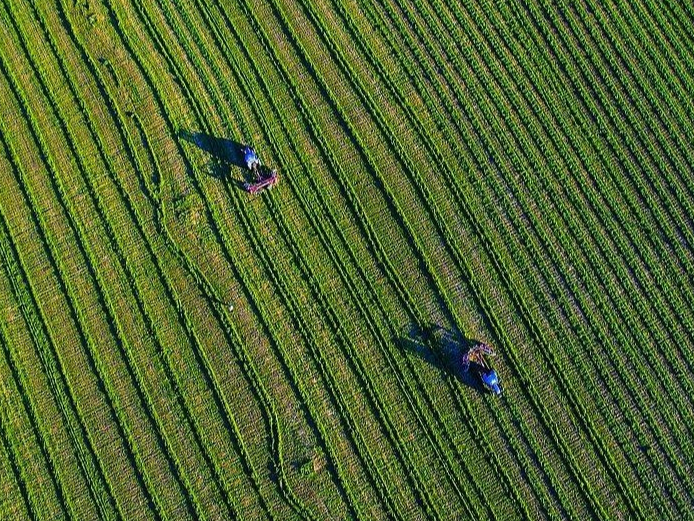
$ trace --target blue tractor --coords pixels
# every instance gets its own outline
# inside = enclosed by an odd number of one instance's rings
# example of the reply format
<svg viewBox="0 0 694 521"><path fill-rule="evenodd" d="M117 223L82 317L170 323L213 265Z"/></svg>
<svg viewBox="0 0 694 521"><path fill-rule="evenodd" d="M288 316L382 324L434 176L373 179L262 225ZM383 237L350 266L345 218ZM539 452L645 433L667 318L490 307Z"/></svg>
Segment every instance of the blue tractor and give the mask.
<svg viewBox="0 0 694 521"><path fill-rule="evenodd" d="M253 174L254 178L254 182L246 182L243 186L249 193L254 194L273 187L278 181L279 177L276 169L271 169L263 167L254 149L248 145L243 145L242 152L244 157L244 161L247 167Z"/></svg>
<svg viewBox="0 0 694 521"><path fill-rule="evenodd" d="M244 145L243 149L244 161L247 167L251 172L256 173L261 165L260 161L254 149L248 145Z"/></svg>
<svg viewBox="0 0 694 521"><path fill-rule="evenodd" d="M468 351L463 358L463 370L466 372L471 369L478 377L485 388L497 396L501 394L501 389L498 376L495 370L490 366L485 357L488 356L496 356L490 346L484 343L479 343Z"/></svg>

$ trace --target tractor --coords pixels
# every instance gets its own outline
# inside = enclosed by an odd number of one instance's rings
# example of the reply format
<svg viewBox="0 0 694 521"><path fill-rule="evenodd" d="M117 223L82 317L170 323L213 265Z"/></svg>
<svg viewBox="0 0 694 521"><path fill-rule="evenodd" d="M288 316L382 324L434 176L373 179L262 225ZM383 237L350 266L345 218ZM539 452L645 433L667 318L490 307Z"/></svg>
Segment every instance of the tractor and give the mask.
<svg viewBox="0 0 694 521"><path fill-rule="evenodd" d="M462 361L463 369L466 372L471 369L477 376L484 387L498 397L501 393L501 389L498 376L495 370L490 366L485 357L490 356L495 356L495 354L490 346L484 343L479 343L470 349L464 356Z"/></svg>
<svg viewBox="0 0 694 521"><path fill-rule="evenodd" d="M246 166L253 174L254 178L253 182L246 182L243 186L246 191L252 194L255 194L268 188L272 188L279 180L278 174L276 169L271 170L263 166L260 161L255 150L248 145L244 145L242 150Z"/></svg>

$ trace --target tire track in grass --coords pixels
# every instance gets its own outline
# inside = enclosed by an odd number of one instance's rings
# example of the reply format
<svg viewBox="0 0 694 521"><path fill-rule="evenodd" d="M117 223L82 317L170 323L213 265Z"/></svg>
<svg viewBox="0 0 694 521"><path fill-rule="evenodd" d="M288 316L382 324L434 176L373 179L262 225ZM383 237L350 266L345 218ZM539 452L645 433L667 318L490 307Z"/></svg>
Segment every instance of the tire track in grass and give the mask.
<svg viewBox="0 0 694 521"><path fill-rule="evenodd" d="M256 113L260 119L264 119L262 117L262 111L258 110ZM250 134L248 130L244 130L244 131L247 135L251 135ZM290 164L285 160L281 162L284 164ZM320 233L320 231L321 230L317 229L317 232ZM326 248L328 248L328 246L326 243ZM247 90L247 94L248 96L248 92Z"/></svg>
<svg viewBox="0 0 694 521"><path fill-rule="evenodd" d="M404 68L406 68L410 77L416 81L418 86L416 91L419 93L426 93L427 89L421 86L421 83L416 80L418 80L410 68L405 65ZM429 104L430 113L434 114L438 116L440 115ZM393 87L392 82L389 88L397 95L397 87ZM538 494L538 500L542 501L541 500L541 491L535 489ZM442 123L439 119L438 124L442 127L440 128L445 128L445 123ZM380 26L380 22L372 22L374 26ZM420 128L419 132L420 136L424 136L424 132ZM422 137L423 142L427 142L429 137ZM433 153L440 156L440 152L435 149ZM403 106L403 110L407 111L409 107ZM404 98L400 94L400 104ZM418 124L413 122L411 123L416 126ZM447 136L447 141L451 139ZM443 159L439 157L439 162ZM359 40L356 36L355 41ZM427 102L431 103L430 98ZM423 96L426 100L427 96Z"/></svg>
<svg viewBox="0 0 694 521"><path fill-rule="evenodd" d="M154 263L155 270L159 279L164 282L164 287L168 301L178 308L179 316L184 316L184 323L180 325L184 330L190 345L197 345L198 341L185 319L185 313L175 299L172 288L154 252L152 244L146 242L146 249ZM220 482L219 469L211 460L202 448L203 444L195 418L188 407L185 398L177 391L177 402L184 412L193 430L193 435L198 445L201 449L201 453L212 473L220 492L223 488ZM141 221L133 207L131 202L122 186L114 181L115 185L130 217L136 224L141 237L144 241L146 237ZM155 322L145 310L143 298L136 295L140 312L148 319L149 334L156 338L160 345L160 351L167 352L153 327ZM114 168L105 153L103 145L90 122L87 122L99 150L99 154L104 164L108 165L108 169L115 178ZM128 148L129 158L133 162L131 145L122 133L123 120L119 119L121 125L114 121L119 131L119 136ZM171 366L165 365L165 370L169 379L173 382L177 381L173 375ZM113 118L118 112L112 102L109 107ZM230 505L227 498L223 497L223 501L227 509L227 514L230 514ZM132 286L137 291L138 286L133 279L134 275L129 270ZM105 98L107 94L102 84L100 84L100 94ZM209 372L202 376L208 383L211 379ZM196 362L203 365L198 351ZM101 209L102 219L106 222L105 212ZM82 53L83 60L89 62L88 57ZM232 431L231 427L227 424L227 430ZM232 495L227 489L227 497ZM219 399L215 404L220 407ZM96 70L95 64L92 62L93 69Z"/></svg>
<svg viewBox="0 0 694 521"><path fill-rule="evenodd" d="M494 465L499 471L502 475L506 475L502 468L496 465ZM512 493L513 489L510 485L510 480L506 482L509 483L507 490ZM350 126L349 120L345 120L346 126ZM319 81L319 83L325 86L326 84L322 81ZM369 158L364 158L364 161L369 162ZM472 417L468 414L468 418L472 421ZM329 92L329 87L328 89L326 85L325 89L325 90ZM375 165L371 164L373 169L375 169ZM390 195L391 200L392 202L392 194ZM456 392L456 397L460 397L459 396ZM479 430L478 434L483 431ZM286 18L284 22L286 25ZM315 73L317 71L311 71ZM422 320L421 323L425 323ZM359 139L358 136L357 134L357 139ZM361 148L363 149L363 145ZM406 222L406 220L403 221ZM425 263L426 266L426 260ZM415 243L416 245L416 240Z"/></svg>
<svg viewBox="0 0 694 521"><path fill-rule="evenodd" d="M301 187L294 186L294 180L290 179L295 196L301 200L306 212L311 212L310 221L313 225L315 233L319 236L324 249L330 253L332 261L337 268L343 284L347 287L357 303L360 312L367 323L370 332L379 343L380 348L385 351L388 343L383 323L376 325L370 317L367 310L369 303L365 302L363 297L359 297L359 291L354 284L345 273L347 269L345 262L339 258L332 242L326 235L326 231L319 226L315 226L322 214L314 213L306 199L302 196ZM343 246L349 253L350 260L358 271L361 279L368 285L366 275L359 268L359 264L344 235L340 231L336 220L325 203L322 203L320 212L325 212L334 230L338 235ZM427 430L424 421L421 417L421 405L417 406L413 402L412 389L405 389L402 380L398 378L398 383L406 396L414 413L418 416L418 420L423 429ZM440 461L445 462L444 457L441 453L441 442L432 441L435 433L431 432L426 433ZM268 141L274 145L275 141L269 133L271 129L269 125L265 124L265 132ZM373 300L380 313L385 316L382 303ZM311 187L312 192L319 193L320 190L312 180ZM390 357L388 360L395 375L401 370L392 365ZM282 151L276 147L272 147L279 158L283 156ZM451 474L451 470L447 469L447 474L455 487L454 478ZM283 121L283 128L288 137L291 133ZM390 326L389 332L393 337L398 333ZM264 85L265 94L269 96L268 86ZM300 151L295 148L296 157L301 157ZM284 158L280 163L285 164L292 164ZM275 116L281 120L281 114L277 112ZM256 113L259 117L262 113L259 108ZM470 498L466 499L466 509ZM468 510L468 515L473 516L472 512ZM309 168L305 164L304 168ZM388 354L392 357L393 353ZM308 178L313 180L312 176ZM374 294L373 298L377 298Z"/></svg>
<svg viewBox="0 0 694 521"><path fill-rule="evenodd" d="M257 374L257 370L245 349L237 347L242 343L238 333L222 309L223 300L220 296L218 291L175 244L168 230L166 230L168 242L167 246L170 250L187 270L189 275L193 277L198 288L204 294L213 299L214 303L210 308L216 320L223 329L227 344L234 347L235 353L242 362L243 366L248 368L245 374L249 384L253 387L256 398L263 403L264 411L264 419L267 423L271 438L270 449L274 454L274 465L280 457L276 455L281 453L281 442L278 429L279 422L276 411L267 391L262 384L260 378ZM148 161L156 172L161 176L161 169L151 149L147 148ZM135 117L139 130L144 136L145 142L150 142L139 118ZM164 225L160 222L154 224L160 231L164 230ZM298 506L294 511L301 513L303 507ZM278 474L283 475L283 470L278 470ZM142 167L137 167L142 171L147 171ZM157 203L150 199L151 204ZM159 215L157 219L163 217Z"/></svg>
<svg viewBox="0 0 694 521"><path fill-rule="evenodd" d="M306 518L311 517L304 507L287 487L285 470L280 465L282 449L278 415L270 397L261 380L251 358L242 345L240 336L224 311L222 305L223 300L214 286L194 264L175 244L168 230L166 230L168 242L167 246L195 280L197 286L200 291L211 298L215 304L211 305L210 309L215 319L223 330L227 344L234 347L234 351L245 369L245 376L254 393L257 400L263 403L263 418L267 425L270 432L270 451L272 460L271 464L281 479L280 486L285 495L285 499L294 511ZM149 160L155 171L161 175L161 169L152 151L147 149ZM145 128L138 122L140 131L146 136ZM145 136L145 142L150 140Z"/></svg>
<svg viewBox="0 0 694 521"><path fill-rule="evenodd" d="M112 245L115 237L115 248L120 258L121 267L130 278L130 286L133 290L139 312L143 318L147 329L146 336L152 337L159 346L158 351L166 353L168 352L164 347L154 326L154 321L146 309L143 297L139 294L140 290L131 268L124 262L122 250L117 241L117 235L106 217L106 213L102 208L91 187L89 190L96 209L100 214L101 221L107 224ZM180 391L175 390L176 402L183 412L188 424L192 428L193 437L198 447L202 447L200 435L196 428L192 415ZM106 155L97 134L92 125L86 112L86 108L82 106L83 113L104 165L108 166L107 170L113 172L113 168ZM144 234L136 215L121 189L119 194L125 205L131 220L137 225L140 236L144 238ZM166 362L163 366L164 372L169 382L175 383L169 358L165 356ZM208 457L205 461L207 467L211 469L216 486L221 490L219 483L219 477L214 474L216 469L212 465ZM159 280L163 280L163 275L157 263L157 273ZM227 509L227 515L230 515L228 502L222 496L222 501ZM154 257L153 250L147 242L149 257ZM76 101L80 96L73 90ZM207 455L201 450L201 454L203 458ZM69 77L67 71L63 69L64 74ZM188 339L193 344L192 339L188 335ZM171 302L171 295L168 295Z"/></svg>
<svg viewBox="0 0 694 521"><path fill-rule="evenodd" d="M376 111L377 113L377 109L376 109L372 106L371 108L372 112ZM574 466L574 471L578 470L575 467ZM542 409L538 407L538 410L540 410ZM392 142L392 137L390 139Z"/></svg>
<svg viewBox="0 0 694 521"><path fill-rule="evenodd" d="M45 248L48 255L48 261L52 262L53 257L51 257L51 253L49 249ZM60 272L54 262L52 266L55 273L60 273ZM27 201L29 196L25 193L21 194L20 197ZM34 224L37 231L40 231L39 224L35 219ZM72 319L76 321L76 317L73 312ZM44 237L43 242L46 247L47 244ZM94 367L93 361L89 364ZM62 286L63 291L65 292L65 288L66 287ZM86 341L82 336L82 342ZM65 293L67 299L67 293ZM74 308L72 311L74 312ZM60 288L60 282L59 285Z"/></svg>
<svg viewBox="0 0 694 521"><path fill-rule="evenodd" d="M339 394L332 390L335 386L335 377L327 366L325 359L318 350L312 349L313 355L322 369L328 381L329 387L332 391L333 398L336 399L339 406L345 416L345 420L351 426L344 432L353 432L360 433L353 419L349 419L348 408L344 401L339 398ZM313 334L309 330L309 326L304 320L300 318L299 307L295 300L285 294L283 297L285 303L293 313L293 317L297 322L298 327L304 337L305 341L308 345L315 345L318 343L313 338ZM254 234L250 237L254 242L256 252L262 252L262 247L258 246L259 237ZM265 267L268 272L272 271L271 264L263 252L258 255L263 255ZM244 229L249 230L253 228L252 223L244 222ZM277 282L278 288L289 287L286 282ZM226 189L226 194L230 199L234 196ZM209 132L210 130L204 123L205 130ZM373 465L364 465L365 468L373 467ZM239 209L239 215L243 215L243 211ZM281 280L275 276L272 276L277 281ZM360 438L364 435L359 434ZM368 449L366 449L368 455Z"/></svg>
<svg viewBox="0 0 694 521"><path fill-rule="evenodd" d="M176 23L174 22L172 22L170 20L171 13L167 10L167 15L166 13L167 20L171 23L172 27L176 27ZM179 39L179 40L183 41L187 41L187 40L186 36L181 35ZM163 41L160 36L159 41L161 46L162 46L166 45L163 42ZM163 51L166 52L167 52L167 56L168 55L168 51ZM258 481L258 479L256 476L256 481ZM202 116L200 116L200 119L202 119ZM189 20L186 20L186 24L188 21ZM175 28L172 30L176 30ZM145 13L142 14L145 15ZM164 47L162 47L163 50ZM193 59L192 59L193 61L195 60Z"/></svg>
<svg viewBox="0 0 694 521"><path fill-rule="evenodd" d="M130 54L134 56L132 47L127 42L125 35L120 28L120 22L113 11L109 10L109 17L120 36L121 40L129 50ZM172 131L172 125L170 120L167 115L166 104L158 95L156 98L158 104L161 109L165 120L170 131ZM146 80L152 92L156 94L158 92L152 83L150 78ZM185 156L179 146L177 144L177 148L181 156L186 162L189 168L193 167L185 160ZM202 198L203 196L199 185L195 182L194 187L197 193L199 193ZM223 243L219 230L215 229L215 233L222 245ZM225 256L230 262L229 251L226 249ZM208 215L208 220L213 223L214 221L209 212ZM142 64L138 58L138 63L141 70L144 70ZM265 326L269 328L269 323L266 319ZM295 372L295 370L289 368L290 366L286 365L287 369ZM237 272L242 280L244 279L240 272ZM144 77L148 78L147 73ZM265 316L264 312L261 316ZM324 432L322 436L326 436ZM210 211L208 205L208 211Z"/></svg>
<svg viewBox="0 0 694 521"><path fill-rule="evenodd" d="M31 126L30 131L36 143L45 148L45 145L40 138L38 134L36 134L37 130ZM111 329L112 334L115 339L119 339L120 337L113 328L117 323L113 317L114 316L109 315L110 319L109 322ZM44 154L48 153L44 151L42 154L45 163L51 167L55 171L53 160L48 156ZM128 365L128 369L130 376L134 382L138 382L131 365ZM53 188L55 193L59 193L58 189L55 185L55 179L51 178L52 180ZM101 302L108 315L108 310L102 295ZM147 401L141 393L140 389L140 399L142 403L147 403ZM69 216L71 214L64 205L63 208L64 214ZM94 280L98 280L95 273L92 271L90 269L91 275ZM72 230L76 235L75 226L76 224L72 223ZM82 255L86 258L88 258L86 252L82 251ZM124 360L130 360L127 356L124 351ZM149 417L150 421L154 421L150 413ZM144 475L147 476L148 472L144 471ZM90 266L93 264L87 263L86 266ZM159 442L163 443L160 437ZM170 459L169 464L173 465ZM94 362L92 360L92 366L94 366ZM136 390L140 388L137 386ZM113 402L117 404L117 401Z"/></svg>
<svg viewBox="0 0 694 521"><path fill-rule="evenodd" d="M69 78L69 76L63 67L62 71L65 77L68 78ZM55 51L56 48L54 44L50 38L49 39L53 50ZM45 26L41 26L44 31L44 35L48 37L48 33L45 32ZM43 25L43 21L41 18L41 22ZM74 95L74 89L72 92L73 92ZM37 14L36 12L33 14ZM103 219L103 214L102 217Z"/></svg>
<svg viewBox="0 0 694 521"><path fill-rule="evenodd" d="M38 494L30 493L28 483L37 484L43 476L32 477L26 470L30 459L21 455L15 445L19 444L17 433L10 424L17 424L17 416L24 412L29 416L29 410L27 394L23 387L10 353L8 339L0 325L0 342L2 346L3 358L4 363L0 362L2 378L2 396L0 396L0 459L9 466L16 490L11 492L3 485L3 495L5 499L0 502L0 506L5 513L10 512L11 517L15 519L20 516L17 498L21 497L26 517L34 520L39 519L39 515L50 516L45 511L45 503L39 502ZM48 499L45 494L44 487L40 487L42 501ZM15 404L10 404L8 394L15 397ZM27 436L23 431L19 438L26 440ZM18 403L21 398L22 410L20 412ZM48 466L44 471L50 475L50 470ZM6 505L11 502L15 502L11 508ZM36 442L37 450L42 449ZM4 244L4 236L0 240ZM51 481L53 487L55 482Z"/></svg>

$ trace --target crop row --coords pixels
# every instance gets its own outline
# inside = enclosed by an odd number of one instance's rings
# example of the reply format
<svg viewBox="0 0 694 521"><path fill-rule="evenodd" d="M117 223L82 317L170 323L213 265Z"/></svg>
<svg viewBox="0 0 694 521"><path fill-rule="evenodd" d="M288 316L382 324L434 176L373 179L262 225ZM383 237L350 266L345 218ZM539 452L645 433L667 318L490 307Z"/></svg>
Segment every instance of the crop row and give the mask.
<svg viewBox="0 0 694 521"><path fill-rule="evenodd" d="M198 350L194 355L196 358L195 362L204 368L206 364L209 368L209 363L202 360L204 353L200 347L200 341L197 337L198 335L193 328L185 314L181 303L176 300L175 305L178 309L178 315L184 317L183 325L187 331L188 343L194 346L198 346ZM211 398L217 408L223 410L223 419L226 423L225 431L233 435L235 431L233 418L218 391L216 391L216 397ZM164 284L164 288L167 294L169 301L175 301L176 297L174 296L171 284L160 267L155 267L154 271L158 272ZM201 382L212 382L211 386L214 394L215 385L214 381L215 377L213 373L202 374ZM204 391L198 390L192 393L199 397L204 395ZM121 197L127 202L126 195L127 191L121 189ZM210 425L208 424L204 437L209 436L209 429ZM149 250L152 258L156 258L151 246ZM213 470L218 473L221 472L218 467L213 466ZM208 465L214 465L214 462L207 458ZM235 444L241 443L238 438L238 432L237 434ZM139 219L136 214L132 219L137 222ZM202 416L209 418L209 413ZM132 215L133 207L129 207ZM216 479L221 479L218 474ZM161 319L156 322L164 322ZM214 442L216 446L220 442ZM244 452L242 446L240 451ZM197 442L200 443L200 437ZM226 493L231 496L230 492Z"/></svg>
<svg viewBox="0 0 694 521"><path fill-rule="evenodd" d="M268 320L268 322L269 322L269 321Z"/></svg>
<svg viewBox="0 0 694 521"><path fill-rule="evenodd" d="M8 422L6 418L0 418L0 489L5 499L0 504L0 508L15 518L27 518L31 514L36 516L29 501L27 487L8 436L8 432L5 427ZM3 404L3 411L18 410L15 406L6 405L6 400ZM11 385L12 378L6 375L3 381L7 382L6 393Z"/></svg>
<svg viewBox="0 0 694 521"><path fill-rule="evenodd" d="M325 315L329 316L331 312L330 308L325 306L324 305L324 310L322 313ZM320 300L320 294L316 295L316 300ZM289 248L287 249L291 249L291 247L292 241L288 243ZM310 280L310 274L305 273L305 277L306 275ZM276 222L280 222L282 221L278 218L277 217ZM285 229L285 234L290 233L289 231ZM301 258L300 254L297 258L297 260ZM346 358L349 359L349 357Z"/></svg>

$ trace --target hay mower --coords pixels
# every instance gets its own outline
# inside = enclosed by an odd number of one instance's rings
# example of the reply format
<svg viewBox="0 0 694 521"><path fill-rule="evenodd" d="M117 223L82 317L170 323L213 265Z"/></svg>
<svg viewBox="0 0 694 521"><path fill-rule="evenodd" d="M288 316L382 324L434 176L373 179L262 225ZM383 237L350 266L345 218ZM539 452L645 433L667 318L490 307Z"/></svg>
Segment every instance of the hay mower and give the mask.
<svg viewBox="0 0 694 521"><path fill-rule="evenodd" d="M495 370L490 366L485 357L488 356L496 356L491 347L484 343L479 343L468 351L464 356L462 362L465 373L471 368L480 380L483 386L497 396L501 394L501 390L498 376Z"/></svg>
<svg viewBox="0 0 694 521"><path fill-rule="evenodd" d="M253 182L247 182L243 184L244 189L251 194L255 194L267 189L272 188L279 180L278 174L276 169L270 169L262 165L254 149L248 145L244 145L243 150L244 161L247 167L252 173L254 177Z"/></svg>

